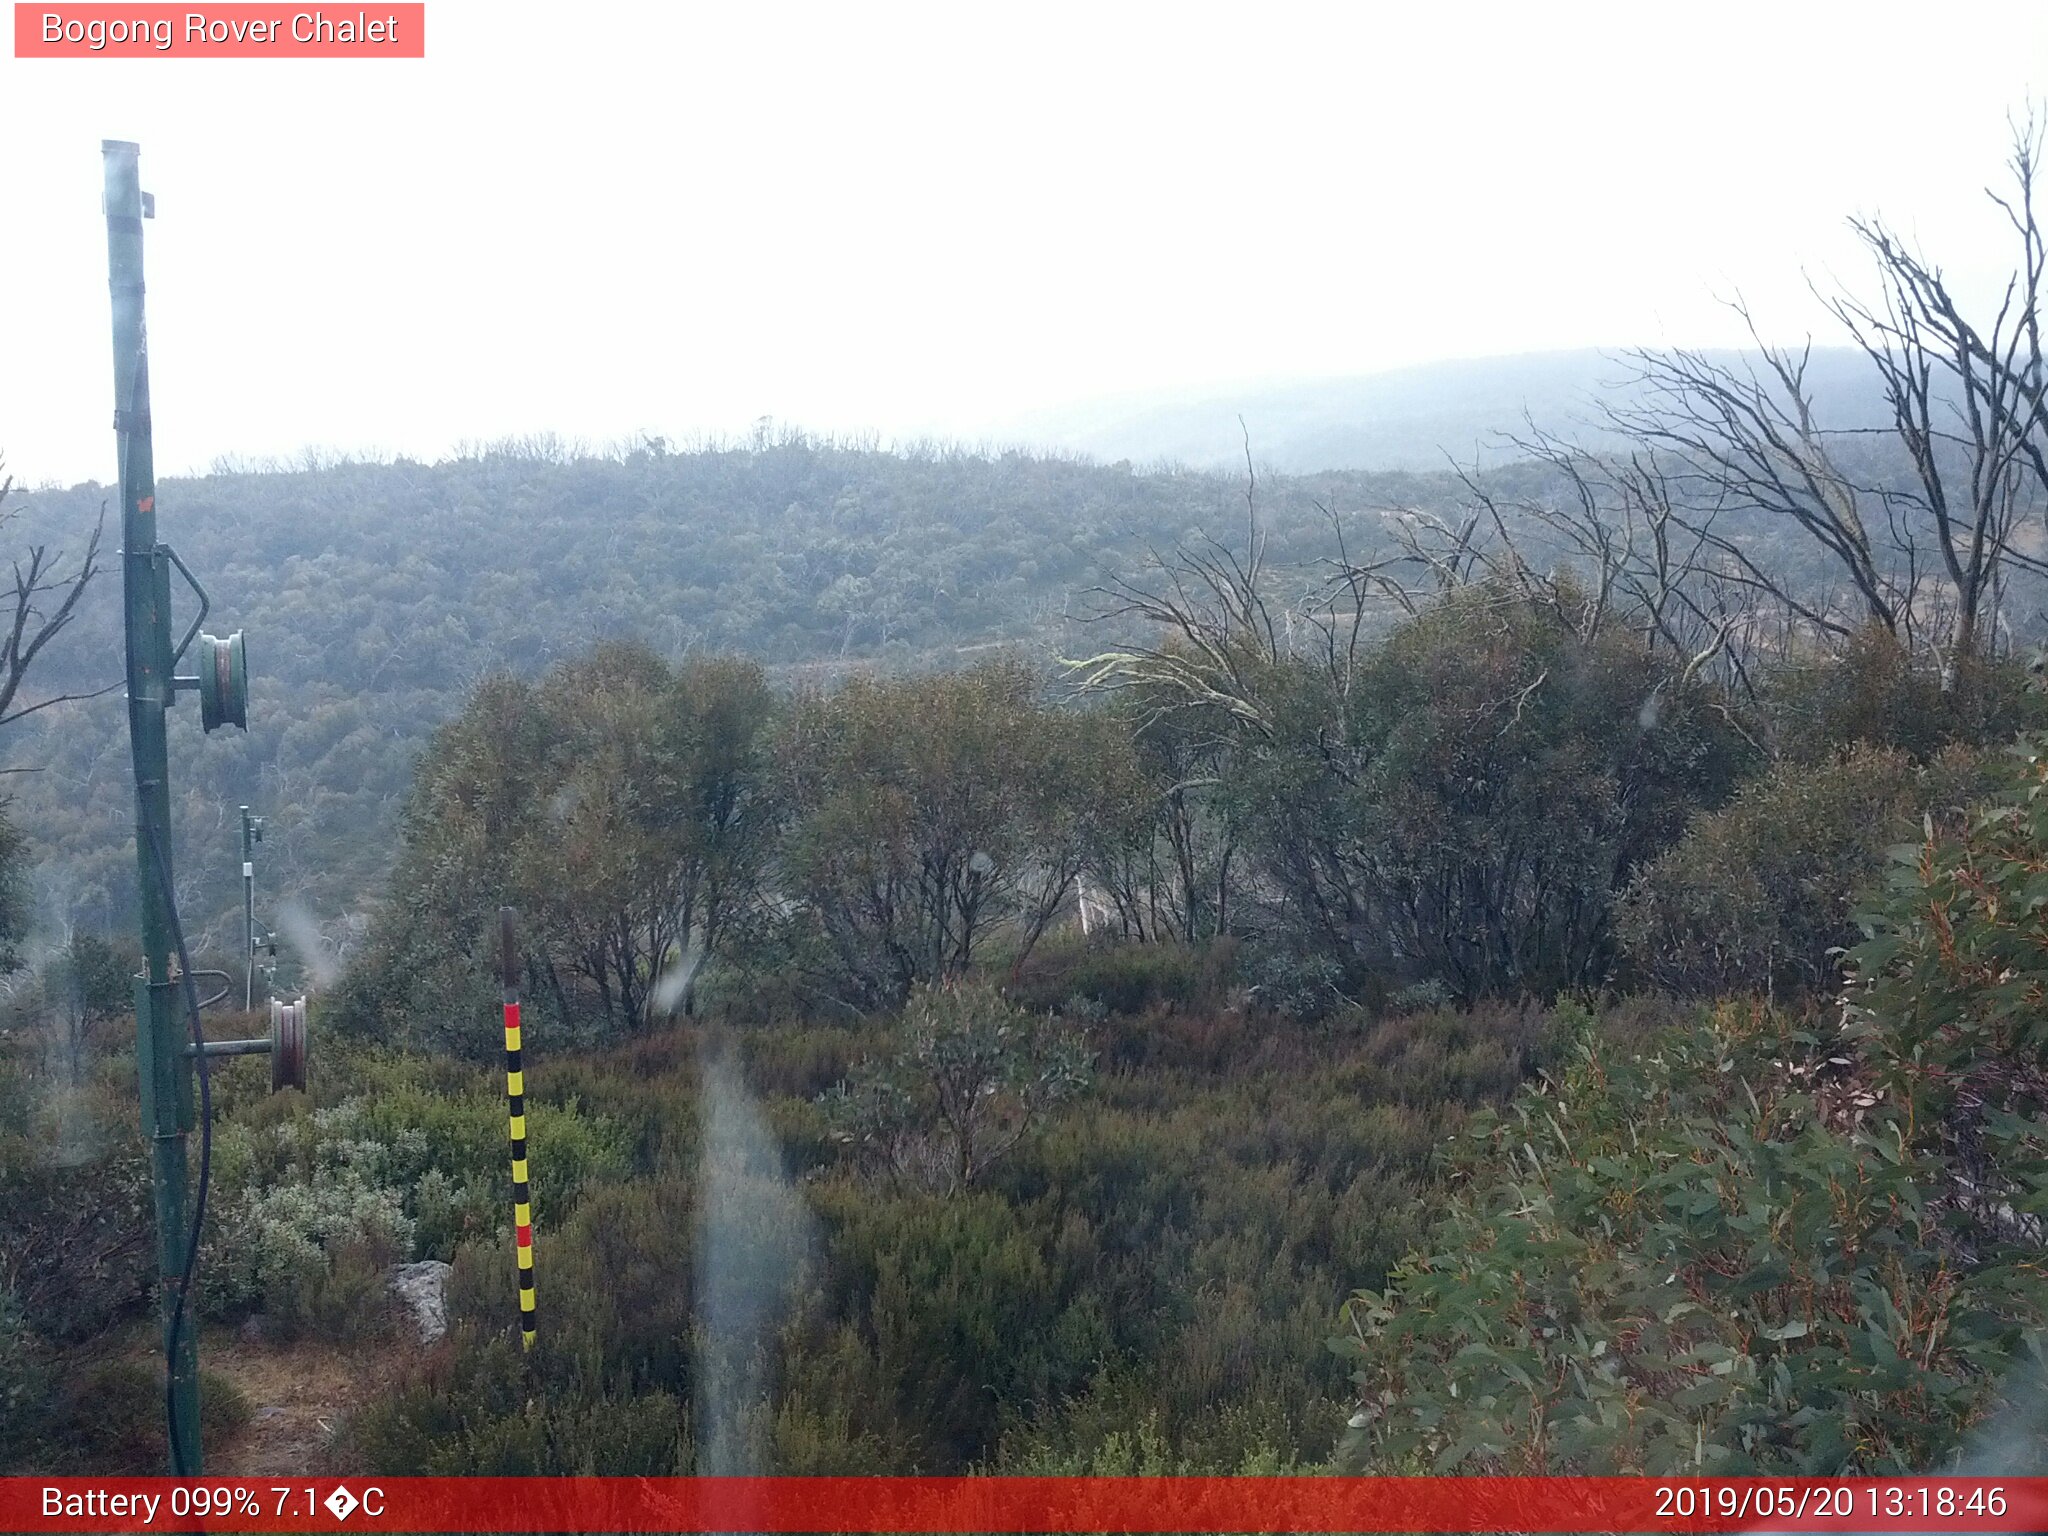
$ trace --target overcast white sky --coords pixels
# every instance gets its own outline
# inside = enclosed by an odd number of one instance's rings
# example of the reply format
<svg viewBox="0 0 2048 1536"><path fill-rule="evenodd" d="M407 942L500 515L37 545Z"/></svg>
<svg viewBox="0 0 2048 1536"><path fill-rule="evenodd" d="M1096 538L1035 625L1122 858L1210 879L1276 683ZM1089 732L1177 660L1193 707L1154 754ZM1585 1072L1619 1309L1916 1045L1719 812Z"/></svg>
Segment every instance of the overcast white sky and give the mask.
<svg viewBox="0 0 2048 1536"><path fill-rule="evenodd" d="M1930 252L1982 279L2011 265L1981 188L2000 174L2008 112L2048 89L2048 4L1341 5L631 4L429 0L425 61L1 61L0 450L28 483L111 478L113 443L99 140L135 138L159 214L147 231L159 471L314 444L435 456L459 440L541 430L608 440L637 430L737 433L762 414L821 430L984 437L1028 412L1097 396L1378 371L1424 360L1576 346L1736 340L1713 295L1740 287L1783 336L1815 323L1801 270L1861 275L1842 218L1878 210L1917 232Z"/></svg>

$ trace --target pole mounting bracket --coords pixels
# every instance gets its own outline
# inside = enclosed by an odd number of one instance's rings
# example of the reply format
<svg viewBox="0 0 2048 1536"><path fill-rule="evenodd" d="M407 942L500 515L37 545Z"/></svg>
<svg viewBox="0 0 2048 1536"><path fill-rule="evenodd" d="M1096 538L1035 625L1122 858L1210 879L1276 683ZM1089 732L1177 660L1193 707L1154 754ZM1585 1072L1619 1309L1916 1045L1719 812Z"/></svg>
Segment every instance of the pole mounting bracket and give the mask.
<svg viewBox="0 0 2048 1536"><path fill-rule="evenodd" d="M210 609L210 599L204 588L169 544L160 542L156 547L184 579L198 600L199 609L172 655L171 662L173 668L190 647ZM189 687L198 685L198 679L177 679L173 681Z"/></svg>

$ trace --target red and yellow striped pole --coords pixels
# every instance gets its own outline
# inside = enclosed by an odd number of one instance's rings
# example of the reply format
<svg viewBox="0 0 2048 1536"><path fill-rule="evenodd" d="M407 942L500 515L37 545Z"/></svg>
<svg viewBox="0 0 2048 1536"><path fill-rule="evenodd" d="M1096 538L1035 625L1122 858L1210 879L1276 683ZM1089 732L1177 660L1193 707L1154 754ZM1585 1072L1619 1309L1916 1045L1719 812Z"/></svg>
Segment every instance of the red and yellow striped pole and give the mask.
<svg viewBox="0 0 2048 1536"><path fill-rule="evenodd" d="M512 1180L521 1336L523 1347L530 1350L535 1340L535 1303L531 1206L528 1167L519 992L519 967L514 935L515 910L508 906L500 907L501 971Z"/></svg>

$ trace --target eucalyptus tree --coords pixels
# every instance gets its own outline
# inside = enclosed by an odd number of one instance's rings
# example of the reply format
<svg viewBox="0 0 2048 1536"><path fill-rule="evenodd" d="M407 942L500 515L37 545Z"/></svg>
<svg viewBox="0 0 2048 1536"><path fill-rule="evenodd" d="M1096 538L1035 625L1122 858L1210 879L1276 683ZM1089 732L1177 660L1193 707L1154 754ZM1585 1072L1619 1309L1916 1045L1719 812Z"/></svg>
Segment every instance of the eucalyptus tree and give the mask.
<svg viewBox="0 0 2048 1536"><path fill-rule="evenodd" d="M366 964L350 980L342 1015L369 1032L443 1036L445 1014L487 1016L496 908L509 902L522 913L529 989L564 1025L638 1029L692 1003L694 979L706 961L722 954L739 915L760 899L777 818L768 782L766 752L774 701L758 666L729 658L672 665L644 646L614 642L560 664L534 684L503 676L485 679L422 756L402 822L403 847ZM681 981L656 1001L664 976Z"/></svg>
<svg viewBox="0 0 2048 1536"><path fill-rule="evenodd" d="M957 672L895 678L855 677L837 690L802 693L788 708L777 744L781 794L789 818L775 874L792 934L806 954L813 986L854 1008L894 1005L916 985L964 973L1000 933L1011 941L1013 966L1021 963L1068 899L1098 832L1090 782L1106 742L1077 716L1048 707L1033 669L1007 657Z"/></svg>

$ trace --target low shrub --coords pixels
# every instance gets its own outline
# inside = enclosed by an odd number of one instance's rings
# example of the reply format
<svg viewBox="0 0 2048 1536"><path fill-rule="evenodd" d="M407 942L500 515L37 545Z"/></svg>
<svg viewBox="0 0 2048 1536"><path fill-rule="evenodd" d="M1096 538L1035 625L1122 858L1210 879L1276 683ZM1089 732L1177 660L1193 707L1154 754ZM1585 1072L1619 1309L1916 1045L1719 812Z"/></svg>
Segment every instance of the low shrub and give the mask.
<svg viewBox="0 0 2048 1536"><path fill-rule="evenodd" d="M1052 1018L1026 1014L984 983L956 982L914 991L886 1053L863 1060L843 1082L820 1099L834 1135L869 1169L940 1191L964 1188L986 1178L989 1169L1042 1124L1048 1114L1086 1089L1092 1075L1092 1056L1080 1035Z"/></svg>
<svg viewBox="0 0 2048 1536"><path fill-rule="evenodd" d="M1217 1011L1225 1006L1237 963L1236 943L1227 939L1200 946L1172 942L1150 943L1085 942L1042 949L1024 969L1010 991L1020 1006L1041 1012L1063 1007L1076 998L1109 1015L1136 1015L1151 1011Z"/></svg>
<svg viewBox="0 0 2048 1536"><path fill-rule="evenodd" d="M1778 668L1765 679L1763 703L1766 724L1781 751L1789 758L1820 765L1857 746L1898 752L1915 763L1930 763L1949 747L1981 748L2002 745L2023 729L2038 729L2048 717L2048 698L2035 689L2025 667L2012 660L1965 659L1946 688L1936 660L1928 656L1915 657L1896 638L1872 626L1858 633L1838 652Z"/></svg>
<svg viewBox="0 0 2048 1536"><path fill-rule="evenodd" d="M336 1175L308 1183L290 1182L244 1193L222 1206L217 1220L209 1221L197 1284L202 1314L223 1319L257 1309L286 1329L349 1339L381 1332L388 1320L383 1271L412 1252L413 1226L395 1192L354 1178Z"/></svg>
<svg viewBox="0 0 2048 1536"><path fill-rule="evenodd" d="M49 1353L43 1342L28 1325L24 1312L11 1290L0 1289L0 1474L26 1470L28 1456L41 1437L54 1384Z"/></svg>
<svg viewBox="0 0 2048 1536"><path fill-rule="evenodd" d="M2048 1320L2048 1293L2021 1228L2048 1206L2048 1122L2005 1118L1984 1131L2014 1189L2004 1210L1957 1201L1968 1179L1940 1133L1878 1089L1889 1045L1803 1031L1764 1010L1727 1005L1630 1053L1585 1038L1555 1080L1523 1092L1505 1117L1483 1113L1459 1142L1455 1192L1440 1223L1382 1291L1360 1291L1348 1309L1354 1331L1330 1342L1358 1367L1359 1405L1343 1453L1346 1466L1463 1472L1641 1474L1924 1473L1945 1463L1963 1432L1990 1404L2026 1333Z"/></svg>
<svg viewBox="0 0 2048 1536"><path fill-rule="evenodd" d="M1901 750L1857 745L1836 757L1810 762L1781 762L1742 789L1727 807L1695 817L1681 840L1640 873L1623 896L1616 926L1630 970L1650 984L1694 996L1791 996L1823 993L1839 982L1841 954L1859 939L1855 918L1858 894L1883 872L1886 847L1915 831L1929 810L1944 816L1976 790L1978 774L1971 754L1956 749L1921 767Z"/></svg>

